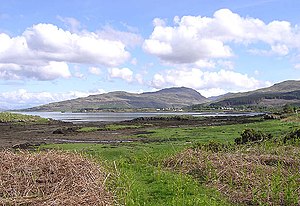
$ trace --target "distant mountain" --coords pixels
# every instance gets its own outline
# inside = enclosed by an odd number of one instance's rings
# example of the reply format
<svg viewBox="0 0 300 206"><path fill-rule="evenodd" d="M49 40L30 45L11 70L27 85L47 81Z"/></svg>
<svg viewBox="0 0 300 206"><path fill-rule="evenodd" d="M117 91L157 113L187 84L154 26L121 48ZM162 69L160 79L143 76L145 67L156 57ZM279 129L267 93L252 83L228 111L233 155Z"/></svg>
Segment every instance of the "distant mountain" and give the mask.
<svg viewBox="0 0 300 206"><path fill-rule="evenodd" d="M273 86L252 91L243 93L238 93L226 95L220 98L216 101L211 103L210 105L223 106L239 106L243 105L260 106L282 106L288 104L300 105L300 81L291 80L278 83L273 85Z"/></svg>
<svg viewBox="0 0 300 206"><path fill-rule="evenodd" d="M232 97L230 96L234 95L234 93L227 93L222 95L216 96L212 96L207 98L211 101L216 101L226 99L228 97Z"/></svg>
<svg viewBox="0 0 300 206"><path fill-rule="evenodd" d="M203 103L209 101L195 90L189 88L183 87L179 87L177 88L171 88L163 89L159 91L155 92L148 92L140 94L130 93L122 91L119 91L96 95L91 95L87 97L64 101L52 103L27 109L25 111L81 111L113 109L130 109L153 108L153 109L160 108L180 108L191 105Z"/></svg>

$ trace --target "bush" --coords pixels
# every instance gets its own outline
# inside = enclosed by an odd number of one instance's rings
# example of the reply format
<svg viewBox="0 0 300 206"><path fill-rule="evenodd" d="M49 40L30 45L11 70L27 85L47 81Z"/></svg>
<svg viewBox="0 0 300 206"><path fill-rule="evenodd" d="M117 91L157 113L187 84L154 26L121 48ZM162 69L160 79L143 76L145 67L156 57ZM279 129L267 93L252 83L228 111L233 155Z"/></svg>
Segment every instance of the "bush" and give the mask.
<svg viewBox="0 0 300 206"><path fill-rule="evenodd" d="M290 141L295 142L296 140L300 140L300 129L295 129L294 131L290 132L283 137L283 142L286 143L288 142L286 141Z"/></svg>
<svg viewBox="0 0 300 206"><path fill-rule="evenodd" d="M261 142L265 140L273 138L271 134L266 134L260 131L252 129L245 129L241 135L241 137L236 138L235 141L236 144L245 144L251 142Z"/></svg>

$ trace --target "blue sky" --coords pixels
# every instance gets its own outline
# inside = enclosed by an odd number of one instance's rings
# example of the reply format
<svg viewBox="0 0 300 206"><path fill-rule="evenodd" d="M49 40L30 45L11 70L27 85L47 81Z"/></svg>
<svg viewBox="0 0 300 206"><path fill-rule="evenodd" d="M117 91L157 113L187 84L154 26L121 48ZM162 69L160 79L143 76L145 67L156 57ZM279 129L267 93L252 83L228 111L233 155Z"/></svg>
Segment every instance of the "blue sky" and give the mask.
<svg viewBox="0 0 300 206"><path fill-rule="evenodd" d="M113 0L109 1L95 0L44 1L30 0L25 1L9 0L0 3L0 108L8 109L28 107L62 100L118 90L133 92L153 91L168 87L183 86L194 88L206 97L232 92L249 91L289 79L299 79L300 72L300 0L243 0L239 1L227 0L187 0L183 1L157 0L146 1L136 0Z"/></svg>

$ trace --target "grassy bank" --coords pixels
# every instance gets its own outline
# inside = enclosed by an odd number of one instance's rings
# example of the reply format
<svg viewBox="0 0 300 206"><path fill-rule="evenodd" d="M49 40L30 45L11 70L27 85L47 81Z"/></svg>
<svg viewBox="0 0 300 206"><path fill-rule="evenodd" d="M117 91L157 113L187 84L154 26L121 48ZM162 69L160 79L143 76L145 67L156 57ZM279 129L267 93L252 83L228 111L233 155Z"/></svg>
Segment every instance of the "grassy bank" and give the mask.
<svg viewBox="0 0 300 206"><path fill-rule="evenodd" d="M50 120L43 118L42 118L38 116L29 115L25 115L17 113L5 112L0 112L0 123L46 123Z"/></svg>
<svg viewBox="0 0 300 206"><path fill-rule="evenodd" d="M108 182L109 188L113 191L121 205L208 205L254 204L270 205L274 204L295 205L299 204L298 196L300 181L299 174L295 173L299 167L299 144L291 144L285 145L279 140L290 131L299 127L299 121L290 121L271 120L254 123L218 126L149 129L147 133L135 135L130 138L141 137L149 140L149 143L128 143L103 145L99 144L64 144L44 146L40 149L56 149L80 152L105 164L111 174ZM240 136L244 129L255 129L272 135L275 138L262 144L250 144L238 146L234 146L234 139ZM209 142L213 142L212 145L216 144L225 145L224 149L213 151L209 150ZM256 183L251 180L261 176L266 178ZM240 178L230 174L239 174L240 170L245 175ZM285 167L284 162L291 163L293 167ZM245 193L247 197L239 197L240 193ZM251 171L244 165L253 166ZM251 174L253 179L249 178L246 174ZM269 171L264 177L265 169ZM227 170L219 165L227 166ZM265 165L268 160L271 165ZM202 165L200 160L205 160ZM261 164L253 164L257 161Z"/></svg>

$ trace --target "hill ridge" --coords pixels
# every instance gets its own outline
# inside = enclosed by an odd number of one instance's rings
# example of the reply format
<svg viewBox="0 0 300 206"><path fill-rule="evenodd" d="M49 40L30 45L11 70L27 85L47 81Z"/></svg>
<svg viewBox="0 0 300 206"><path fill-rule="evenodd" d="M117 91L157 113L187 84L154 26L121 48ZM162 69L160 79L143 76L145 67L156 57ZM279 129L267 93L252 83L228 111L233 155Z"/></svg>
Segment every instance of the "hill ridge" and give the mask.
<svg viewBox="0 0 300 206"><path fill-rule="evenodd" d="M208 99L203 96L198 92L190 88L184 87L172 87L170 88L166 88L155 92L135 93L131 93L124 91L115 91L102 94L92 95L87 96L89 97L83 97L74 99L51 103L23 110L24 111L69 111L104 110L115 109L119 110L126 109L138 109L149 108L153 109L168 108L180 108L192 105L193 104L198 104L208 102Z"/></svg>
<svg viewBox="0 0 300 206"><path fill-rule="evenodd" d="M288 104L300 105L300 81L296 80L285 80L287 81L280 82L268 87L242 93L238 93L226 95L224 97L213 102L209 105L222 106L240 106L244 105L245 106L249 105L254 106L282 106Z"/></svg>

